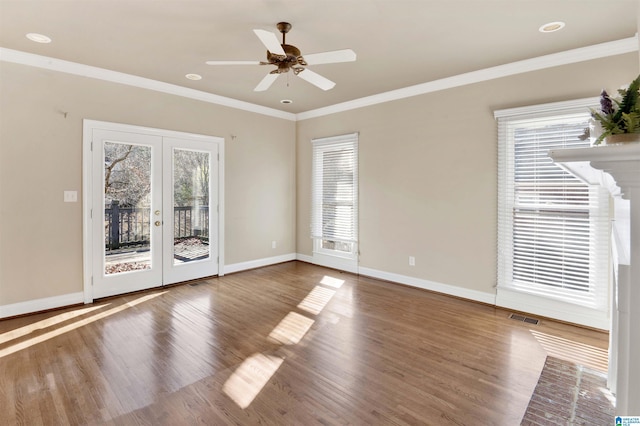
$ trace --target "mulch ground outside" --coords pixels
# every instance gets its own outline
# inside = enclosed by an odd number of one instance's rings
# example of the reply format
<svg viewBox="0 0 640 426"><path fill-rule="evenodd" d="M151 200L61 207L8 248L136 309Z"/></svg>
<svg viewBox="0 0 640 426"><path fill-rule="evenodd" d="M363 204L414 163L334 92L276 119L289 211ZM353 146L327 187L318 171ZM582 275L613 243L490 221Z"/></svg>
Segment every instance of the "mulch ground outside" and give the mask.
<svg viewBox="0 0 640 426"><path fill-rule="evenodd" d="M606 387L606 375L601 372L557 358L548 356L540 377L522 421L521 426L580 425L605 426L614 424L615 399Z"/></svg>
<svg viewBox="0 0 640 426"><path fill-rule="evenodd" d="M132 249L116 250L109 252L105 259L105 272L107 275L111 274L151 269L151 257L148 245ZM190 237L192 238L178 239L174 240L174 262L179 263L205 259L210 256L209 243L203 242L200 238Z"/></svg>

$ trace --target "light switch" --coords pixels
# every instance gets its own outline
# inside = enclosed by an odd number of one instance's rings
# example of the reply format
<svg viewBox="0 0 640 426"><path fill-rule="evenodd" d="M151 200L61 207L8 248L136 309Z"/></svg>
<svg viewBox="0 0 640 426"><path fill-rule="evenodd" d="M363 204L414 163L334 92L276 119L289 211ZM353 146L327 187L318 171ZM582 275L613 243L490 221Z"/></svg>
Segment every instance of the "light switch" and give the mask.
<svg viewBox="0 0 640 426"><path fill-rule="evenodd" d="M78 198L77 197L77 191L64 191L64 202L77 202Z"/></svg>

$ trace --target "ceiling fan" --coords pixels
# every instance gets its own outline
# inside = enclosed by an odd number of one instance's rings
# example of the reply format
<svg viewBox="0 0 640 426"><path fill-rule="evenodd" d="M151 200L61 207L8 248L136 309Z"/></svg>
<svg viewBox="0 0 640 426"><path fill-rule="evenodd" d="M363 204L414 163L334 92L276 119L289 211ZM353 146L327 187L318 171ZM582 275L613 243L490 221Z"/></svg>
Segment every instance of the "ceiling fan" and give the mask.
<svg viewBox="0 0 640 426"><path fill-rule="evenodd" d="M206 61L207 65L274 65L278 67L268 73L256 87L253 91L265 91L270 87L280 74L286 73L291 70L295 75L325 91L331 89L335 86L334 82L306 68L309 65L348 62L357 60L354 50L348 49L312 54L302 56L301 51L295 46L286 44L286 35L292 27L290 23L282 22L277 24L277 28L282 34L282 43L279 43L277 36L271 32L255 28L254 32L267 49L267 61Z"/></svg>

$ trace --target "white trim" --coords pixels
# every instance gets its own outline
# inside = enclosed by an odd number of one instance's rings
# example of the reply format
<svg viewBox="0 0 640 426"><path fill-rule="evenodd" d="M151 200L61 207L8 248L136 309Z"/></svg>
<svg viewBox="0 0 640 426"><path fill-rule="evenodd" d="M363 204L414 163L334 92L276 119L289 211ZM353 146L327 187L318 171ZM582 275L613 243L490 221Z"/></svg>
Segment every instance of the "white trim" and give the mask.
<svg viewBox="0 0 640 426"><path fill-rule="evenodd" d="M320 266L352 273L356 274L360 273L358 268L357 259L345 258L337 256L314 252L313 256L301 258L302 255L299 254L295 257L300 260Z"/></svg>
<svg viewBox="0 0 640 426"><path fill-rule="evenodd" d="M527 115L527 116L536 115L546 116L554 113L579 112L583 112L598 105L600 101L600 97L592 97L590 98L586 98L564 101L519 107L494 111L494 118L508 118L516 120L518 116Z"/></svg>
<svg viewBox="0 0 640 426"><path fill-rule="evenodd" d="M92 147L92 138L93 126L99 122L84 119L83 124L82 155L82 222L83 228L82 235L83 245L82 249L83 257L83 299L85 304L93 303L93 278L92 261L93 257L92 252L93 243L92 222L92 174L93 170Z"/></svg>
<svg viewBox="0 0 640 426"><path fill-rule="evenodd" d="M224 139L223 142L218 145L218 154L219 158L218 165L218 233L219 244L218 245L218 276L221 277L225 275L225 249L224 251L225 243L225 176L225 148L226 142Z"/></svg>
<svg viewBox="0 0 640 426"><path fill-rule="evenodd" d="M143 88L193 99L292 121L299 121L360 108L471 84L543 69L634 52L639 50L637 36L624 39L588 46L470 72L378 94L296 114L192 89L105 69L0 47L0 61L16 63Z"/></svg>
<svg viewBox="0 0 640 426"><path fill-rule="evenodd" d="M106 81L117 83L183 97L274 117L288 120L295 121L295 115L291 113L201 91L150 79L87 65L29 53L0 47L0 61L9 62L41 68Z"/></svg>
<svg viewBox="0 0 640 426"><path fill-rule="evenodd" d="M406 285L453 296L488 304L495 305L495 294L482 292L451 285L399 274L387 272L365 267L359 267L360 275L362 275Z"/></svg>
<svg viewBox="0 0 640 426"><path fill-rule="evenodd" d="M603 311L577 305L573 306L568 311L566 303L549 298L528 294L524 295L518 291L514 291L505 287L498 287L496 297L496 306L546 317L603 330L609 330L610 326L610 319L607 311Z"/></svg>
<svg viewBox="0 0 640 426"><path fill-rule="evenodd" d="M132 133L175 138L185 138L210 142L212 137L218 140L223 140L223 138L218 136L213 136L193 133L156 128L120 123L103 121L88 119L84 119L83 122L90 126L93 129L101 129ZM221 160L223 157L221 154Z"/></svg>
<svg viewBox="0 0 640 426"><path fill-rule="evenodd" d="M317 144L318 146L323 145L329 145L333 144L338 143L358 142L359 138L359 132L354 132L348 133L346 134L336 135L325 137L319 137L311 139L311 144Z"/></svg>
<svg viewBox="0 0 640 426"><path fill-rule="evenodd" d="M267 266L290 261L296 260L296 253L290 253L288 254L282 255L266 258L259 259L237 263L228 265L224 265L223 269L225 274L228 274Z"/></svg>
<svg viewBox="0 0 640 426"><path fill-rule="evenodd" d="M0 305L0 319L21 315L29 314L53 309L60 308L83 303L83 292L77 292L62 295L38 299L6 305Z"/></svg>
<svg viewBox="0 0 640 426"><path fill-rule="evenodd" d="M365 107L415 96L505 77L548 68L629 53L638 51L638 40L635 36L623 39L570 50L470 72L408 87L361 98L325 107L296 114L296 120L299 121Z"/></svg>

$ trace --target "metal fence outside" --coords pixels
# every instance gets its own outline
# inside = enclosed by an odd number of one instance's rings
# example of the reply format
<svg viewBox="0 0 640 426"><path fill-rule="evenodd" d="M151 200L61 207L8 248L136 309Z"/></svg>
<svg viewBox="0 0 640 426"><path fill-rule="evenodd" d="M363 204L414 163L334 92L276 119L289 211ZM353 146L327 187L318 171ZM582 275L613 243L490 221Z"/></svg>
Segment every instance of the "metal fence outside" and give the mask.
<svg viewBox="0 0 640 426"><path fill-rule="evenodd" d="M105 208L104 212L105 230L105 246L107 250L115 250L128 247L139 246L145 246L150 244L149 238L152 224L150 208L122 207L115 201ZM183 206L174 208L174 239L183 239L195 237L205 241L209 240L209 206Z"/></svg>

